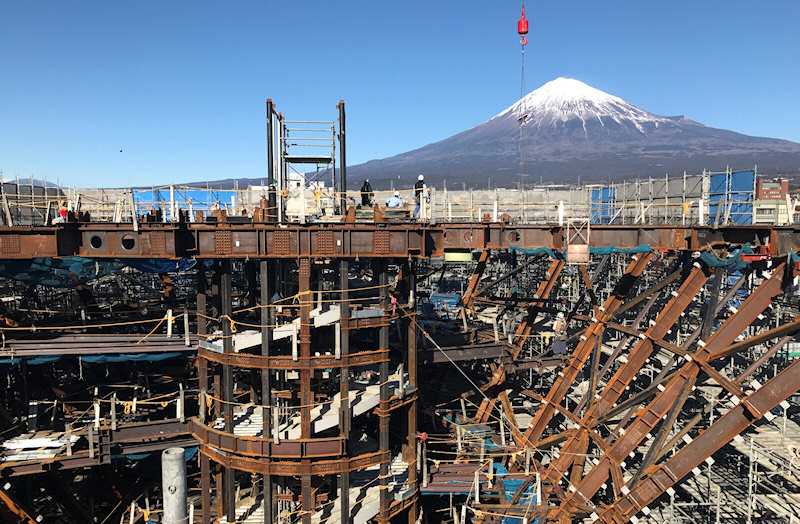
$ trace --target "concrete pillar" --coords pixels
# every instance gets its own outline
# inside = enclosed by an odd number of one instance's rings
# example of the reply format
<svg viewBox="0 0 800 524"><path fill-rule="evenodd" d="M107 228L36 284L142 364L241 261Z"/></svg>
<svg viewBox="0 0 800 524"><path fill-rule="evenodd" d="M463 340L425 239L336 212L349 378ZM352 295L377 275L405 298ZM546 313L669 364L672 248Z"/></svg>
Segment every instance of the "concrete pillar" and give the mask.
<svg viewBox="0 0 800 524"><path fill-rule="evenodd" d="M162 474L162 490L164 513L163 524L188 524L188 511L186 465L184 452L184 448L170 448L163 451L161 456Z"/></svg>

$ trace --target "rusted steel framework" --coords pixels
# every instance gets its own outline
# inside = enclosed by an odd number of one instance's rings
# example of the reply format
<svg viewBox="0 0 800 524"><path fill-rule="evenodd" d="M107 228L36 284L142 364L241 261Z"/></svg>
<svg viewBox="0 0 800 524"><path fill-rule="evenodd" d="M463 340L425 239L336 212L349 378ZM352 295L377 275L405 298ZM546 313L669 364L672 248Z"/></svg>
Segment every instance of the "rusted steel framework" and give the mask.
<svg viewBox="0 0 800 524"><path fill-rule="evenodd" d="M198 309L198 322L212 319L222 327L221 346L202 341L197 355L201 393L208 406L222 403L223 421L202 414L189 425L199 443L203 464L200 484L210 487L213 468L222 470L222 482L217 484L217 501L222 501L220 512L230 523L242 517L233 494L241 471L262 477L253 491L259 491L264 522L310 522L325 518L334 521L365 518L357 512L374 498L378 501L376 514L366 516L384 522L400 512L408 512L409 521L417 520L416 465L416 439L417 395L415 342L417 335L415 316L407 304L413 299L413 270L407 258L400 260L405 275L395 274L395 281L390 286L387 260L375 259L368 263L375 277L365 299L363 290L353 303L350 296L351 262L345 259L335 262L308 257L291 260L261 260L259 274L260 301L252 308L259 311L260 324L241 324L262 333L252 350L235 348L246 334L231 330L237 323L230 307L231 293L225 277L230 272L224 260L215 265L211 280L220 280L221 315ZM372 486L363 493L361 480L353 492L352 474L372 466L380 468ZM359 434L351 425L355 423L360 427L375 425L376 449L355 444ZM250 388L257 391L255 410L235 401L238 392ZM409 350L391 354L389 326L397 324L400 337L395 343L408 346ZM396 419L409 432L398 441L390 437L389 419ZM404 478L403 499L393 500L389 482L397 483L400 475ZM214 513L209 500L203 500L202 523L211 522ZM275 340L276 329L292 328L291 343ZM401 475L389 468L398 451L405 467ZM290 300L278 299L277 289L293 291ZM252 436L239 427L258 425ZM365 415L361 416L363 404L374 405ZM320 321L326 310L333 313L327 321ZM358 381L365 372L375 380ZM284 325L282 318L296 320Z"/></svg>
<svg viewBox="0 0 800 524"><path fill-rule="evenodd" d="M494 522L503 515L571 522L583 518L611 522L647 519L654 504L689 474L701 474L699 466L713 464L712 455L759 420L800 389L800 377L792 373L795 363L773 378L766 364L800 329L796 315L797 266L782 256L747 264L725 264L725 249L714 265L690 252L631 255L616 284L592 287L607 268L607 258L597 260L590 279L585 267L573 271L586 302L583 313L573 308L569 357L544 393L521 391L535 402L524 435L519 435L518 422L506 391L519 391L500 366L512 369L519 352L509 348L507 363L493 365L479 405L452 428L456 434L473 431L476 423L500 424L492 439L504 453L496 459L509 469L503 480L519 478L540 479L541 491L536 504L520 505L521 490L509 499L483 462L484 445L464 444L460 457L465 469L476 472L472 490L489 488L484 497L500 497L500 504L470 503L475 521ZM448 492L447 484L460 481L455 471L439 467L431 471L432 492ZM550 266L528 304L547 297L557 261ZM527 313L518 324L517 337L536 320ZM708 427L695 437L704 413L712 413ZM546 306L548 316L560 307L557 298ZM715 391L712 405L698 392ZM751 349L765 346L765 350L751 360ZM705 406L697 416L691 417L698 402ZM744 387L755 372L762 378ZM786 313L775 318L775 304ZM500 428L509 434L495 441ZM602 304L593 297L606 296Z"/></svg>
<svg viewBox="0 0 800 524"><path fill-rule="evenodd" d="M713 463L712 455L738 435L760 425L760 420L800 388L796 364L778 355L800 330L795 264L788 252L797 246L795 229L626 226L592 228L592 248L608 248L580 267L560 258L564 232L560 227L487 223L434 225L406 223L240 224L139 224L71 223L58 227L0 229L1 257L8 260L77 255L98 261L148 257L199 260L186 285L174 274L118 278L113 285L146 286L163 298L138 332L96 334L73 327L51 338L11 328L31 329L33 322L7 315L4 348L29 382L35 381L23 361L41 356L77 359L92 355L175 354L193 358L167 408L155 406L143 421L125 419L133 399L95 399L103 414L78 431L79 443L46 459L3 461L0 472L10 478L107 466L117 459L177 445L198 446L196 522L237 521L258 505L260 522L332 522L356 519L416 521L422 503L431 513L440 510L437 493L451 496L460 523L462 505L473 522L500 522L504 516L567 522L587 517L614 523L645 517L675 489ZM443 288L448 279L465 284L457 318L443 318L426 310L432 278ZM28 305L17 312L36 319L37 329L74 325L75 311L57 316ZM770 256L727 263L744 242L770 240ZM474 251L474 261L458 269L440 262L448 251ZM84 309L108 322L132 322L131 314L91 307L90 299ZM553 325L557 313L564 313L567 329L559 336ZM186 322L179 335L162 333L166 326ZM27 499L7 501L29 515ZM188 315L177 314L175 293L182 288L180 308ZM563 341L566 354L554 354L555 340ZM769 373L781 358L786 370ZM163 315L166 323L147 333ZM555 259L538 249L555 249ZM418 380L417 359L425 363Z"/></svg>
<svg viewBox="0 0 800 524"><path fill-rule="evenodd" d="M7 212L0 230L2 369L7 387L0 389L1 476L0 516L20 522L134 522L159 510L154 452L179 445L198 452L187 454L194 523L305 523L429 521L503 523L507 517L542 522L669 520L675 516L675 500L690 501L685 520L711 520L708 505L698 504L724 477L742 477L740 441L768 434L775 409L784 417L781 437L800 450L797 404L785 402L800 389L800 369L789 348L800 330L799 228L770 226L596 225L578 246L565 225L486 221L442 224L389 219L382 209L348 209L343 100L331 130L331 155L297 153L289 124L268 100L267 105L267 166L270 185L251 215L225 209L183 209L172 199L141 216L131 190L115 207L114 222L92 222L76 201L57 225L23 226ZM797 485L797 467L763 445L766 464L749 455L746 520L797 516L776 503L776 483L753 473L760 465L784 475L779 487L788 491ZM290 210L288 173L290 164L335 164L338 143L339 164L330 214L307 223L305 182L300 189L300 210ZM756 507L757 483L773 491ZM43 223L53 224L49 201ZM797 426L796 442L785 428ZM717 495L716 522L723 511Z"/></svg>
<svg viewBox="0 0 800 524"><path fill-rule="evenodd" d="M500 223L450 223L435 225L398 221L380 224L370 223L343 224L339 223L284 224L262 223L141 223L134 227L127 223L76 222L50 227L0 227L0 256L4 259L28 259L32 257L56 257L83 256L97 258L187 257L206 258L235 258L353 257L357 256L394 258L421 257L440 257L448 250L503 250L513 248L536 248L565 249L566 228L558 225L520 225ZM758 241L768 245L773 256L800 249L800 232L792 226L727 226L715 228L708 226L630 226L593 225L590 247L636 248L645 244L653 249L688 250L696 251Z"/></svg>

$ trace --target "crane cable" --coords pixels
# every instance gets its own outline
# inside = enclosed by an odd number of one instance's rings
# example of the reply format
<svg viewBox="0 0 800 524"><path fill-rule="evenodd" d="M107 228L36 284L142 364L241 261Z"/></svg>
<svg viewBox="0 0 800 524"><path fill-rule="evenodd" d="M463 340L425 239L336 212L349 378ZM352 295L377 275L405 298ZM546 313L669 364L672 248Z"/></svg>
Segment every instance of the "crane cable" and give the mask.
<svg viewBox="0 0 800 524"><path fill-rule="evenodd" d="M521 81L520 100L518 110L518 122L520 130L519 143L519 190L522 192L525 173L525 163L524 146L527 136L525 124L528 116L527 111L527 102L525 98L525 47L527 43L528 22L525 18L525 11L524 0L522 0L522 6L521 17L518 23L518 32L520 36L521 52Z"/></svg>

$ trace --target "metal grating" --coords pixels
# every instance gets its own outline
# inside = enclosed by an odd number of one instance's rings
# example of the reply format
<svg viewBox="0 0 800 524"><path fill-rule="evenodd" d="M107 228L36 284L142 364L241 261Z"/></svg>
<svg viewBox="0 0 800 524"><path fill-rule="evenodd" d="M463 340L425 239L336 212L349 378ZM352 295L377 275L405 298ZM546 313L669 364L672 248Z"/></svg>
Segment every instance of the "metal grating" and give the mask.
<svg viewBox="0 0 800 524"><path fill-rule="evenodd" d="M21 250L20 241L20 235L16 234L8 234L0 236L0 252L10 255L15 254L20 254Z"/></svg>
<svg viewBox="0 0 800 524"><path fill-rule="evenodd" d="M320 254L327 255L333 255L335 252L335 237L333 231L320 231L316 233L317 244L317 248Z"/></svg>
<svg viewBox="0 0 800 524"><path fill-rule="evenodd" d="M149 234L150 250L151 254L166 254L166 234L163 232L150 232Z"/></svg>
<svg viewBox="0 0 800 524"><path fill-rule="evenodd" d="M373 234L373 253L377 255L388 255L390 252L390 233L387 231L374 231Z"/></svg>
<svg viewBox="0 0 800 524"><path fill-rule="evenodd" d="M290 253L291 247L291 237L290 232L286 231L275 231L273 239L273 247L275 254L281 255L285 255Z"/></svg>
<svg viewBox="0 0 800 524"><path fill-rule="evenodd" d="M229 231L216 231L214 238L214 250L216 254L224 255L225 254L232 254L232 233Z"/></svg>

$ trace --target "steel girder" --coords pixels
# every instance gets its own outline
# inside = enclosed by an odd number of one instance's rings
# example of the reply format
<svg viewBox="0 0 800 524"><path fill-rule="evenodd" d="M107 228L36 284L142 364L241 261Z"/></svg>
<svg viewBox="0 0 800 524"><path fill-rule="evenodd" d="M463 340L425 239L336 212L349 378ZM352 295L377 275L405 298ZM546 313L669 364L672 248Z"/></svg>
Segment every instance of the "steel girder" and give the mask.
<svg viewBox="0 0 800 524"><path fill-rule="evenodd" d="M570 493L553 516L567 519L576 506L587 504L608 478L611 466L621 464L643 439L653 431L676 403L680 403L682 392L693 387L704 364L725 356L730 345L769 305L773 298L781 293L787 264L780 264L774 271L745 301L738 310L725 321L711 336L707 342L699 341L697 350L685 356L685 362L649 404L638 412L636 417L627 427L594 467L584 476L579 484L571 486ZM754 419L762 415L759 406L750 406L748 399L737 395L737 399L750 413ZM619 496L623 486L615 480L613 488L615 496ZM718 374L715 378L729 382Z"/></svg>
<svg viewBox="0 0 800 524"><path fill-rule="evenodd" d="M263 257L288 258L299 256L351 257L356 255L373 257L442 256L446 250L466 250L546 247L559 250L564 248L565 227L553 224L451 223L434 225L403 222L374 223L288 224L253 223L247 224L219 223L141 223L135 228L131 223L69 223L57 226L0 227L0 257L9 259L76 256L123 258L154 257L244 258ZM708 246L745 243L757 238L769 238L773 256L800 249L800 229L794 227L754 226L593 225L591 246L611 246L632 248L645 244L655 249L700 250Z"/></svg>
<svg viewBox="0 0 800 524"><path fill-rule="evenodd" d="M651 259L651 253L637 255L628 266L625 273L613 292L599 309L597 316L581 337L569 363L559 375L547 396L546 401L536 413L529 427L525 433L525 438L530 446L539 440L552 416L554 410L553 403L560 403L571 388L578 374L594 348L597 336L602 336L605 322L611 319L617 308L621 306L628 293Z"/></svg>
<svg viewBox="0 0 800 524"><path fill-rule="evenodd" d="M651 503L669 488L679 482L715 452L780 403L800 389L800 360L795 360L792 364L752 393L742 398L739 403L663 464L644 472L648 475L636 486L613 502L608 508L600 511L599 516L602 521L621 524L629 521L631 517Z"/></svg>
<svg viewBox="0 0 800 524"><path fill-rule="evenodd" d="M513 346L511 352L511 363L517 360L527 340L542 306L543 302L534 302L527 306L525 315L517 329L513 338ZM536 297L547 300L565 266L565 260L552 260L545 274L545 278L540 282L536 292ZM483 423L496 404L498 398L484 398L479 407L476 420ZM491 381L481 389L485 391L492 387L501 385L506 380L506 374L502 366L495 366Z"/></svg>
<svg viewBox="0 0 800 524"><path fill-rule="evenodd" d="M582 426L594 426L598 417L606 413L617 401L651 355L655 349L653 338L662 338L669 332L699 291L705 284L709 276L709 269L698 264L690 273L645 333L638 338L638 342L627 357L627 362L618 368L616 372L608 381L602 392L593 398L587 411L582 420ZM563 447L559 457L552 462L545 475L553 482L557 482L570 466L575 456L583 455L586 446L578 446L578 436L573 436ZM590 388L590 393L594 396L594 388Z"/></svg>

